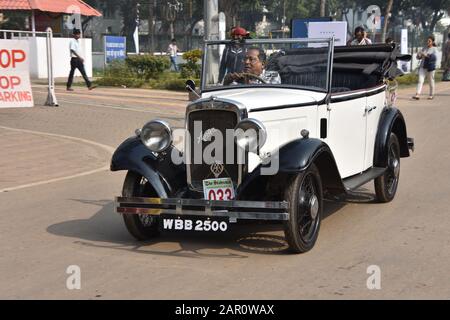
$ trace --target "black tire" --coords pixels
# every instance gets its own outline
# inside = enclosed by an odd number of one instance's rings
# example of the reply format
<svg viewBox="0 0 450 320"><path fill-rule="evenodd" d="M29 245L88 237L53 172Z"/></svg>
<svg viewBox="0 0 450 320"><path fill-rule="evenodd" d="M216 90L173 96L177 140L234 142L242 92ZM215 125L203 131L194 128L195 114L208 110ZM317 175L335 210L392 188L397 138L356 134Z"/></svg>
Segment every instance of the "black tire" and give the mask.
<svg viewBox="0 0 450 320"><path fill-rule="evenodd" d="M284 222L284 231L286 240L289 246L290 251L296 253L303 253L311 250L314 246L318 237L322 217L323 205L323 196L321 179L318 169L313 163L306 171L295 176L291 181L285 191L285 198L290 204L290 220Z"/></svg>
<svg viewBox="0 0 450 320"><path fill-rule="evenodd" d="M132 214L123 214L125 225L130 234L140 241L148 240L159 235L159 217L150 215ZM151 185L142 175L129 171L125 179L122 193L124 197L157 197L156 193Z"/></svg>
<svg viewBox="0 0 450 320"><path fill-rule="evenodd" d="M399 142L397 136L392 132L389 139L388 148L388 164L386 172L381 176L375 179L374 183L377 200L382 203L386 203L392 201L395 197L399 181L400 173L400 147Z"/></svg>

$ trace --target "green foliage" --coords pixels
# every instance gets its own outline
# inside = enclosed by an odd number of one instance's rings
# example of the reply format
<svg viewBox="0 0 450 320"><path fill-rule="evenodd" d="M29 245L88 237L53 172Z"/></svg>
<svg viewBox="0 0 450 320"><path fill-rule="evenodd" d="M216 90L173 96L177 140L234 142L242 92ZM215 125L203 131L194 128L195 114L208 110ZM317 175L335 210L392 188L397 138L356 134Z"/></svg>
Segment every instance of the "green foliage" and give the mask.
<svg viewBox="0 0 450 320"><path fill-rule="evenodd" d="M403 75L404 76L398 77L396 79L399 85L406 85L417 84L418 80L418 74L415 72L411 72L411 73Z"/></svg>
<svg viewBox="0 0 450 320"><path fill-rule="evenodd" d="M108 65L104 72L104 76L96 81L97 84L105 86L117 86L136 87L140 87L144 85L144 80L137 78L135 74L133 74L124 61L114 61Z"/></svg>
<svg viewBox="0 0 450 320"><path fill-rule="evenodd" d="M397 81L400 86L404 87L406 86L417 85L418 81L418 74L417 70L415 71L396 78ZM443 74L443 70L437 69L436 71L435 78L436 82L440 82L442 79Z"/></svg>
<svg viewBox="0 0 450 320"><path fill-rule="evenodd" d="M151 55L137 55L135 56L131 56L126 59L126 64L130 71L132 73L139 79L143 79L147 81L150 79L158 79L162 72L170 67L170 63L168 58L164 56L159 57Z"/></svg>
<svg viewBox="0 0 450 320"><path fill-rule="evenodd" d="M189 63L196 64L201 60L202 56L202 51L199 49L193 49L195 50L188 51L183 54L183 59L185 59Z"/></svg>
<svg viewBox="0 0 450 320"><path fill-rule="evenodd" d="M202 51L198 49L188 51L183 54L183 59L185 59L187 63L180 65L181 72L180 76L182 77L180 78L200 78L201 72L201 64L199 64L200 59L201 61L202 55Z"/></svg>
<svg viewBox="0 0 450 320"><path fill-rule="evenodd" d="M186 91L186 81L189 79L176 79L172 80L169 80L165 82L162 84L162 88L167 90L182 91ZM200 80L198 79L193 80L197 83L200 83Z"/></svg>

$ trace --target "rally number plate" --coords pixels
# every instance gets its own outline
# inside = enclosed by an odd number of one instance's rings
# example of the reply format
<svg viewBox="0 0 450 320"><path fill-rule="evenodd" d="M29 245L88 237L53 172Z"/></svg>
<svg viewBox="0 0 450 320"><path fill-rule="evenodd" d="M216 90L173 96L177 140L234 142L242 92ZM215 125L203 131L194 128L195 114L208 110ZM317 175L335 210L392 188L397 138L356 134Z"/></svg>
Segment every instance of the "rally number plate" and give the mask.
<svg viewBox="0 0 450 320"><path fill-rule="evenodd" d="M230 178L219 178L217 179L211 179L203 180L204 198L208 200L233 200L235 197L233 183Z"/></svg>

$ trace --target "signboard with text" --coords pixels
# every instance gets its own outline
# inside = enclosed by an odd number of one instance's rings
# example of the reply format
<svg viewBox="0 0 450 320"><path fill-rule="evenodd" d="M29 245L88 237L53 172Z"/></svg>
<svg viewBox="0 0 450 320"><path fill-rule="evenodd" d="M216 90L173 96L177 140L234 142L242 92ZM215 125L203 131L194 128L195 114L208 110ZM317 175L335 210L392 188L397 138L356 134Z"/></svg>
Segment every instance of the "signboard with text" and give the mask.
<svg viewBox="0 0 450 320"><path fill-rule="evenodd" d="M291 37L294 38L308 38L308 24L311 22L331 22L333 18L329 17L321 17L317 18L309 18L293 19L291 22Z"/></svg>
<svg viewBox="0 0 450 320"><path fill-rule="evenodd" d="M126 57L126 37L112 36L106 36L104 37L105 47L105 61L107 64L110 63L115 60L124 60Z"/></svg>
<svg viewBox="0 0 450 320"><path fill-rule="evenodd" d="M331 22L313 22L309 23L308 30L308 38L331 38L333 35L336 39L335 46L345 46L347 39L347 22L335 21ZM314 46L314 44L310 44L310 46Z"/></svg>
<svg viewBox="0 0 450 320"><path fill-rule="evenodd" d="M0 40L0 108L25 107L33 107L34 105L29 72L30 72L29 61L29 44L27 40Z"/></svg>

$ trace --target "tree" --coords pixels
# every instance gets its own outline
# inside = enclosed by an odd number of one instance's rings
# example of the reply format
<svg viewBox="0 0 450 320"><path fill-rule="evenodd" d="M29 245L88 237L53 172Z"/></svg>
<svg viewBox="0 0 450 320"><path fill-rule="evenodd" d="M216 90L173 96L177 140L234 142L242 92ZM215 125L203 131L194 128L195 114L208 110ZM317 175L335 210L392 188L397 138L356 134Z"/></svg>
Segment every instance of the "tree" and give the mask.
<svg viewBox="0 0 450 320"><path fill-rule="evenodd" d="M321 17L325 17L325 10L326 4L326 0L321 0L320 3L320 15Z"/></svg>
<svg viewBox="0 0 450 320"><path fill-rule="evenodd" d="M388 0L388 3L386 7L385 14L384 24L382 34L382 42L385 42L386 38L387 31L389 20L394 0Z"/></svg>

